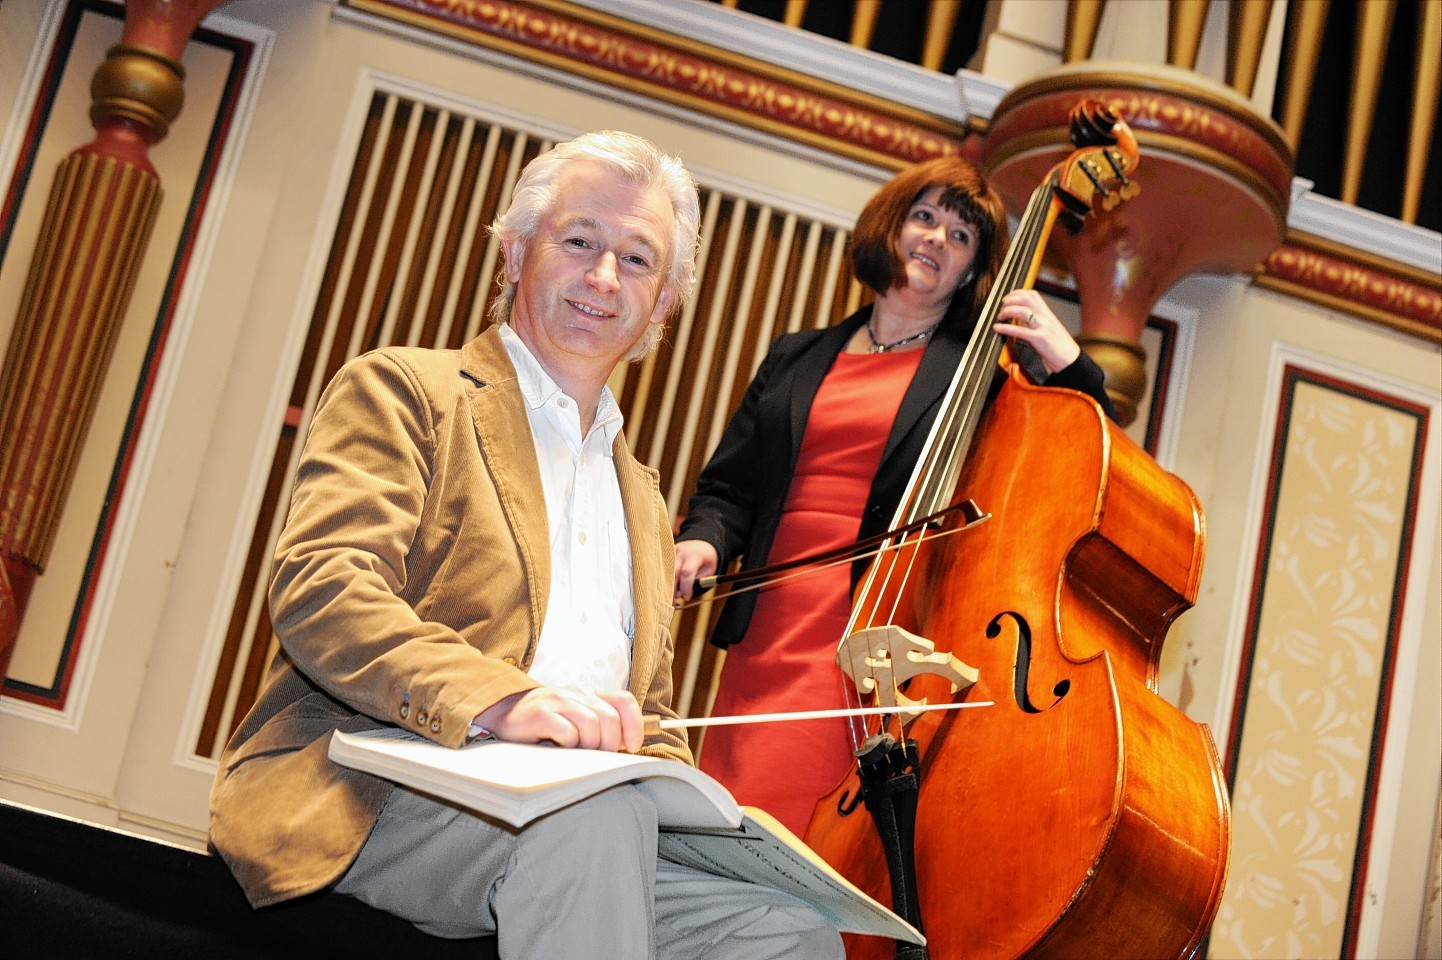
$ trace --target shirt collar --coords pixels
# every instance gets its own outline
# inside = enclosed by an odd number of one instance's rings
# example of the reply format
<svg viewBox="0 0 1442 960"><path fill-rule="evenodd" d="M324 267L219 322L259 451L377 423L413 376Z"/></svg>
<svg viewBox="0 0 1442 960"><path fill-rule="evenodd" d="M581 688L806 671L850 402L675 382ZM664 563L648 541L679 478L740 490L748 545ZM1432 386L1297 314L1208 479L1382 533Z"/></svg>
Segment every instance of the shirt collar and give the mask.
<svg viewBox="0 0 1442 960"><path fill-rule="evenodd" d="M559 394L565 395L560 387L541 365L529 348L508 323L500 324L500 338L516 370L518 385L530 410L539 410ZM615 441L623 426L623 415L608 386L603 386L598 402L596 417L592 429L602 431L606 455L610 456Z"/></svg>

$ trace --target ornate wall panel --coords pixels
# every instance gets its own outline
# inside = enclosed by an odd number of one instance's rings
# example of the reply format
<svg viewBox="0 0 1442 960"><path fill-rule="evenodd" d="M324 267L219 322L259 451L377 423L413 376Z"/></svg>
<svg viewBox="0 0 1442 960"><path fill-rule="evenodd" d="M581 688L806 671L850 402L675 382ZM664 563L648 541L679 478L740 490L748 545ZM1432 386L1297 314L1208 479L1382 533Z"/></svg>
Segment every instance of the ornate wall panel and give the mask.
<svg viewBox="0 0 1442 960"><path fill-rule="evenodd" d="M1391 815L1376 805L1397 673L1401 615L1407 592L1429 410L1416 403L1290 365L1285 370L1253 593L1229 742L1225 751L1232 791L1234 844L1229 882L1211 937L1211 957L1354 957L1376 817Z"/></svg>

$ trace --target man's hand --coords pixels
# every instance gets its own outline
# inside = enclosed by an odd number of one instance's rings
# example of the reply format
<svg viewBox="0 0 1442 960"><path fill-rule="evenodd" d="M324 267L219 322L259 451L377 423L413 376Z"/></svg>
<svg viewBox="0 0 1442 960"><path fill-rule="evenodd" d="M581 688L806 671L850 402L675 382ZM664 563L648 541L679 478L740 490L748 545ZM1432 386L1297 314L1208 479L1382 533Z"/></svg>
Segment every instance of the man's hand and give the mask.
<svg viewBox="0 0 1442 960"><path fill-rule="evenodd" d="M618 690L587 691L574 687L539 687L501 700L477 716L473 722L503 740L525 743L551 741L561 746L616 751L637 752L643 743L643 723L639 705L630 691Z"/></svg>

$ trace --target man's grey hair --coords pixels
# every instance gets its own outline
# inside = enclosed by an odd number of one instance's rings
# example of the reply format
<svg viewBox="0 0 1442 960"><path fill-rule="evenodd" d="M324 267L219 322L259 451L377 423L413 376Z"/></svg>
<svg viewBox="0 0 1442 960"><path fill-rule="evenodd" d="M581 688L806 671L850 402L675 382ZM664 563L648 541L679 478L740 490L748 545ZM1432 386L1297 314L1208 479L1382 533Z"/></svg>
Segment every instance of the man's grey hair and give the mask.
<svg viewBox="0 0 1442 960"><path fill-rule="evenodd" d="M676 225L669 252L670 262L662 288L672 293L671 319L680 314L693 293L700 217L698 191L695 180L678 159L664 153L646 139L624 132L599 130L556 145L527 164L516 184L509 207L490 228L495 236L505 244L524 250L534 236L541 219L552 211L557 201L555 186L568 162L588 160L606 164L629 182L644 187L659 186L670 199ZM503 273L499 279L501 290L489 309L492 320L498 324L509 320L517 288ZM649 324L645 333L623 359L640 360L652 352L662 339L664 324Z"/></svg>

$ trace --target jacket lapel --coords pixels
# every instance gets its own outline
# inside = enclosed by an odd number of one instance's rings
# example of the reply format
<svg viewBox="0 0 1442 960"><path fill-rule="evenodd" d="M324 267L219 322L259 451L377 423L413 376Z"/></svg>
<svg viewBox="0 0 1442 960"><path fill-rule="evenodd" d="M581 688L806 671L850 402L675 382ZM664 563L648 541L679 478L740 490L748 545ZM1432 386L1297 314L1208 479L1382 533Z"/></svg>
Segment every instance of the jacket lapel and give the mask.
<svg viewBox="0 0 1442 960"><path fill-rule="evenodd" d="M964 342L949 332L940 331L926 349L915 375L903 397L880 461L885 463L925 414L938 404L951 382L965 349Z"/></svg>
<svg viewBox="0 0 1442 960"><path fill-rule="evenodd" d="M516 542L528 580L534 639L538 639L546 608L550 579L549 533L543 487L528 419L512 363L494 325L461 348L461 374L469 383L470 406L480 448Z"/></svg>
<svg viewBox="0 0 1442 960"><path fill-rule="evenodd" d="M662 551L659 545L670 542L660 529L654 503L659 494L659 479L655 473L642 465L631 456L623 433L617 433L612 449L626 522L631 555L633 604L635 618L630 679L630 690L642 704L650 688L660 647L651 640L660 628L660 609L666 598L657 596L658 584L670 584L671 578L660 567ZM671 608L666 604L668 616Z"/></svg>
<svg viewBox="0 0 1442 960"><path fill-rule="evenodd" d="M947 389L965 350L965 342L957 332L938 330L938 335L926 348L916 374L904 395L880 461L884 465L918 423L939 401ZM867 306L836 326L827 329L815 347L798 360L792 384L789 406L790 418L790 453L793 466L798 456L808 415L822 382L841 351L854 333L870 317L871 307Z"/></svg>

